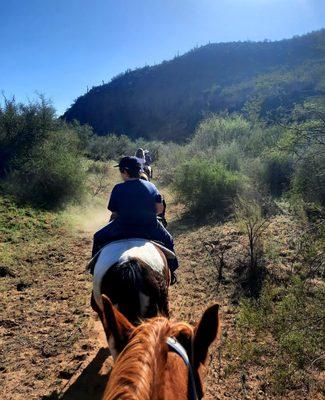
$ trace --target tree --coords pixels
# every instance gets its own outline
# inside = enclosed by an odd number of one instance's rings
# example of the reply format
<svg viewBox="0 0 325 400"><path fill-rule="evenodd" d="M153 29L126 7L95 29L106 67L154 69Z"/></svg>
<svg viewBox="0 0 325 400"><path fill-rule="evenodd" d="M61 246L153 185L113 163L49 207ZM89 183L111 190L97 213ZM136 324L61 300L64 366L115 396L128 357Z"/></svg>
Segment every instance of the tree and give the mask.
<svg viewBox="0 0 325 400"><path fill-rule="evenodd" d="M262 210L260 205L253 199L249 199L238 196L235 206L235 217L240 226L242 226L248 240L247 249L248 255L247 274L246 278L250 293L255 297L259 294L262 286L263 271L262 258L263 250L262 235L268 225L268 221L262 215Z"/></svg>

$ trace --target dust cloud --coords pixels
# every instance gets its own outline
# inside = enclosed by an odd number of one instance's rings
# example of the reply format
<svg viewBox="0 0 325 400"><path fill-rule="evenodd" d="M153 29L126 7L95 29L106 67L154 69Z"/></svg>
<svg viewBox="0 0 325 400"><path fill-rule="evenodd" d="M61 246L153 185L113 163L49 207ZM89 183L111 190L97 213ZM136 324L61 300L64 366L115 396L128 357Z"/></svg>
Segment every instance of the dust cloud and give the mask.
<svg viewBox="0 0 325 400"><path fill-rule="evenodd" d="M70 222L73 228L84 233L88 235L92 235L99 229L108 223L110 217L110 213L107 209L107 205L106 201L98 201L94 204L87 204L80 206L76 206L70 207L67 213L67 218Z"/></svg>

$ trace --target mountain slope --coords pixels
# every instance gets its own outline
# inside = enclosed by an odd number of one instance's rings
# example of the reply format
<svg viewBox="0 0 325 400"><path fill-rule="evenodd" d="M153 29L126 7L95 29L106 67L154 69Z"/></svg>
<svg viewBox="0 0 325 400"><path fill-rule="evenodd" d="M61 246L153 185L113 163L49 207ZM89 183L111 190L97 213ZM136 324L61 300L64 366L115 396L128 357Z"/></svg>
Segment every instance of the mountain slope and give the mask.
<svg viewBox="0 0 325 400"><path fill-rule="evenodd" d="M231 112L249 108L250 103L258 106L258 112L263 115L268 112L275 112L279 109L290 110L294 103L301 102L313 96L323 95L325 91L325 70L324 66L325 54L325 29L302 36L275 42L239 42L211 44L195 49L181 56L152 67L146 67L124 73L113 79L110 83L92 88L89 92L79 97L63 116L68 121L75 119L91 125L99 135L110 133L125 134L131 137L143 137L154 139L182 141L192 133L195 126L205 113L227 110Z"/></svg>

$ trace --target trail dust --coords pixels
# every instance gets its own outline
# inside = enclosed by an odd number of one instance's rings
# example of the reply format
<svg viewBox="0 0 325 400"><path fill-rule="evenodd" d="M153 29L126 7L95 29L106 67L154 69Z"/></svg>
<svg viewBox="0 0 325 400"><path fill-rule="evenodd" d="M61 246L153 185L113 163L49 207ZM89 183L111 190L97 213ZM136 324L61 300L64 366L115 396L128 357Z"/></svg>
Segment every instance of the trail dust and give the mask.
<svg viewBox="0 0 325 400"><path fill-rule="evenodd" d="M69 207L66 211L63 212L63 216L71 223L72 227L78 231L82 234L89 236L94 235L92 234L109 222L110 213L107 209L107 200L102 198L97 198L90 201L83 205Z"/></svg>
<svg viewBox="0 0 325 400"><path fill-rule="evenodd" d="M90 196L81 204L68 207L68 209L63 212L63 216L70 222L71 226L81 234L90 238L99 229L108 223L111 213L107 208L109 196L110 193L115 184L120 181L120 174L117 168L113 167L114 163L108 163L108 178L104 185L104 190L96 196Z"/></svg>

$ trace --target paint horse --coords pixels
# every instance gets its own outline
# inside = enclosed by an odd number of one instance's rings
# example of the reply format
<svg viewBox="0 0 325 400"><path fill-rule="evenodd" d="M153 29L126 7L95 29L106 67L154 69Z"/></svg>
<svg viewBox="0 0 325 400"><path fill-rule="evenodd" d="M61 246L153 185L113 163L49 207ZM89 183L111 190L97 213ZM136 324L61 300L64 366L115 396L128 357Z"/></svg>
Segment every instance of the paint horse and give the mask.
<svg viewBox="0 0 325 400"><path fill-rule="evenodd" d="M104 392L103 400L198 400L203 398L204 392L202 375L209 348L213 341L220 335L221 327L217 304L212 306L205 311L199 323L194 328L185 323L174 323L163 317L157 317L147 320L137 327L133 326L112 304L104 294L103 298L104 316L103 323L105 329L109 329L112 334L115 346L123 349L119 355L112 370L109 381Z"/></svg>
<svg viewBox="0 0 325 400"><path fill-rule="evenodd" d="M166 257L174 257L173 253L161 246L144 239L123 239L108 244L101 250L95 263L93 277L93 291L91 301L92 307L98 314L103 324L104 312L102 298L102 294L106 295L114 305L132 324L136 325L143 319L158 315L169 316L168 299L168 289L170 282L170 274ZM114 358L121 349L112 345L111 332L106 328L106 334L110 350Z"/></svg>

